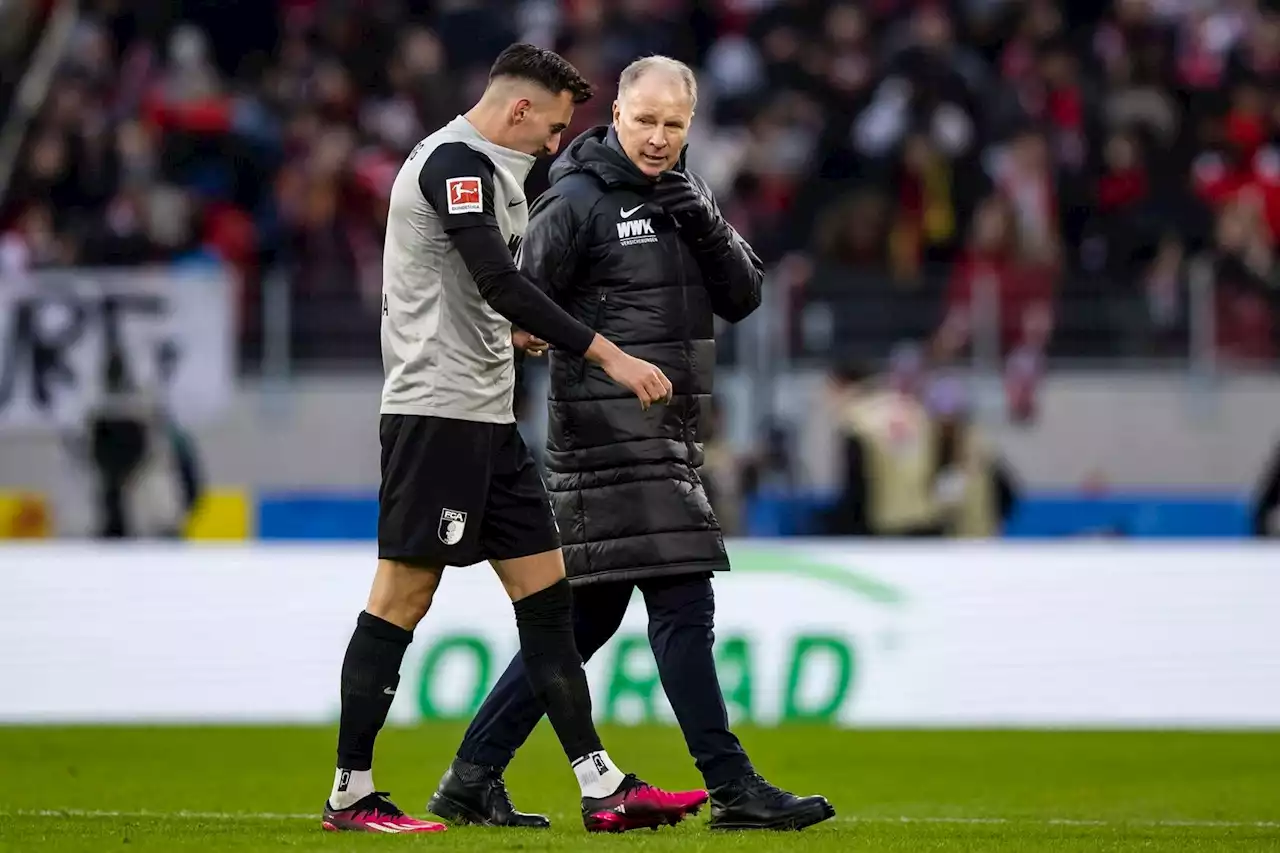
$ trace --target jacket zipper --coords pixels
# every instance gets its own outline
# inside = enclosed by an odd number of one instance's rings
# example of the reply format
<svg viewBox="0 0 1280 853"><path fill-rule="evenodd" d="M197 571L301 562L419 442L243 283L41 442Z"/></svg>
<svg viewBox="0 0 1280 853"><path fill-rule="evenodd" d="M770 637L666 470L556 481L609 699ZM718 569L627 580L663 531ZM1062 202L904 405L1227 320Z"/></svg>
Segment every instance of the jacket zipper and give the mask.
<svg viewBox="0 0 1280 853"><path fill-rule="evenodd" d="M592 325L592 330L598 332L604 316L607 299L607 291L601 290L598 297L594 321ZM578 382L584 381L589 364L585 356L582 357L578 372Z"/></svg>

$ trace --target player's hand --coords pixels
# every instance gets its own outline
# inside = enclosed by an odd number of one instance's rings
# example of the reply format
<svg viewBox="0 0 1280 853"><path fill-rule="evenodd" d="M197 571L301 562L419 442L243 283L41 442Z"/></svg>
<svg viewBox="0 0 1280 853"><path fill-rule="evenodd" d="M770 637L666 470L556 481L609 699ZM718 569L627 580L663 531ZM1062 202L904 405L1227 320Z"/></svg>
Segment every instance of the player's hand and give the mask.
<svg viewBox="0 0 1280 853"><path fill-rule="evenodd" d="M610 378L632 391L641 401L642 408L646 410L654 403L666 403L671 400L673 389L670 381L659 368L648 362L626 354L619 350L616 356L603 363L602 367Z"/></svg>
<svg viewBox="0 0 1280 853"><path fill-rule="evenodd" d="M539 357L545 354L549 347L547 342L523 330L512 329L512 343L515 348L524 351L528 356Z"/></svg>

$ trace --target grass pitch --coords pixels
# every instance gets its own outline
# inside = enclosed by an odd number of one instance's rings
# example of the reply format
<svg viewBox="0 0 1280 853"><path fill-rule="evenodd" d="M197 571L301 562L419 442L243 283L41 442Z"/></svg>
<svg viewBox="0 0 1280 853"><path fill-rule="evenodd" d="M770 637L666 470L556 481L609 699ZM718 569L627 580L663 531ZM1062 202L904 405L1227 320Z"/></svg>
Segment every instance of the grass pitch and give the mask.
<svg viewBox="0 0 1280 853"><path fill-rule="evenodd" d="M545 723L507 774L517 806L550 814L556 826L545 832L465 828L419 837L332 835L319 829L319 812L332 779L334 732L331 728L0 728L0 851L238 851L338 851L423 848L470 852L579 850L710 851L914 851L1280 851L1280 733L853 732L824 729L744 730L741 735L759 769L770 779L799 793L823 792L837 808L838 818L800 833L711 833L704 814L678 827L616 836L586 836L577 813L577 786ZM461 735L461 727L434 725L386 731L379 743L377 781L404 809L420 816ZM701 784L676 729L604 729L604 740L618 764L662 786L696 787Z"/></svg>

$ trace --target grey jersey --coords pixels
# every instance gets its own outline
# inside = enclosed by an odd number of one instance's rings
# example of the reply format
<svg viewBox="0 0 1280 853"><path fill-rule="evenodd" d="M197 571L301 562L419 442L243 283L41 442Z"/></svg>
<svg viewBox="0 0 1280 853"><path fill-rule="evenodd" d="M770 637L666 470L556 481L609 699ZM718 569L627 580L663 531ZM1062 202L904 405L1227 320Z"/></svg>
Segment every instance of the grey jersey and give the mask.
<svg viewBox="0 0 1280 853"><path fill-rule="evenodd" d="M536 158L488 142L462 115L420 142L405 161L392 187L384 252L381 345L385 378L381 407L382 414L424 415L491 423L514 422L512 403L515 376L510 323L487 303L448 235L457 229L480 226L496 228L513 253L527 228L528 210L522 186Z"/></svg>

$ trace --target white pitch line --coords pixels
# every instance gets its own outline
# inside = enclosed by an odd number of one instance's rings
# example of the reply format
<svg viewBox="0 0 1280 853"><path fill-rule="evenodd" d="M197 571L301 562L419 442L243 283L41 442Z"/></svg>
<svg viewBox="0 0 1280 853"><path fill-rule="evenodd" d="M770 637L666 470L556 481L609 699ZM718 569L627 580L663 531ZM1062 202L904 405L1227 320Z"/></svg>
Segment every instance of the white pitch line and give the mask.
<svg viewBox="0 0 1280 853"><path fill-rule="evenodd" d="M49 810L21 810L0 812L0 816L23 817L46 817L51 818L68 817L91 818L164 819L225 820L289 820L320 819L320 814L280 813L263 812L259 813L184 811L165 812L148 810L126 811L70 809L53 809Z"/></svg>
<svg viewBox="0 0 1280 853"><path fill-rule="evenodd" d="M1177 819L1158 820L1146 819L1119 820L1057 818L947 817L883 817L837 816L836 821L855 823L947 824L952 825L1031 825L1097 827L1201 828L1280 828L1280 821L1185 820Z"/></svg>
<svg viewBox="0 0 1280 853"><path fill-rule="evenodd" d="M836 821L848 823L973 825L1022 825L1104 827L1280 829L1280 821L1264 820L1182 820L1178 819L1156 820L1114 820L1059 818L1045 818L890 816L837 816ZM93 818L216 820L243 821L259 820L268 821L319 820L319 814L186 811L165 812L143 810L129 811L68 809L0 811L0 817Z"/></svg>

